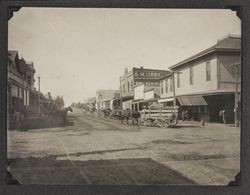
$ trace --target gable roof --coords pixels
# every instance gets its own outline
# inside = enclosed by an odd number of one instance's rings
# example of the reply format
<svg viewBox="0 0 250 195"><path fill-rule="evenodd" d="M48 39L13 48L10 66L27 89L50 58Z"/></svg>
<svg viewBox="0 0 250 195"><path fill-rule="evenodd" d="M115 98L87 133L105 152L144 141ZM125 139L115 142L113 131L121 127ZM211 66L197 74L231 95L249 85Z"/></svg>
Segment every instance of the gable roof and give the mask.
<svg viewBox="0 0 250 195"><path fill-rule="evenodd" d="M180 66L186 63L196 59L200 57L216 51L240 51L241 49L241 38L242 37L233 35L229 35L220 40L218 40L216 44L186 59L174 65L169 67L169 69L172 69Z"/></svg>
<svg viewBox="0 0 250 195"><path fill-rule="evenodd" d="M8 59L12 61L13 62L14 62L16 57L18 57L18 52L16 51L8 51Z"/></svg>
<svg viewBox="0 0 250 195"><path fill-rule="evenodd" d="M16 58L17 59L16 66L17 70L21 73L26 73L24 72L30 71L35 72L34 65L32 62L27 63L23 58L19 59L18 51L8 51L8 58L11 62L15 62Z"/></svg>

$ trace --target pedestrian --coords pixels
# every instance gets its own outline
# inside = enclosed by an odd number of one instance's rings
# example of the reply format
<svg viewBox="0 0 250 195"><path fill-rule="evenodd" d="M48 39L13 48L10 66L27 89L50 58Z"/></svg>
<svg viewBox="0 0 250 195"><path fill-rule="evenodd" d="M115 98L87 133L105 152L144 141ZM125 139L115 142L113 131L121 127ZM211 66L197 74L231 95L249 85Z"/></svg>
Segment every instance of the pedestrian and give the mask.
<svg viewBox="0 0 250 195"><path fill-rule="evenodd" d="M182 121L184 121L185 120L185 116L187 112L187 111L183 109L182 112Z"/></svg>
<svg viewBox="0 0 250 195"><path fill-rule="evenodd" d="M189 121L191 120L193 116L190 108L189 108L186 113L187 117Z"/></svg>
<svg viewBox="0 0 250 195"><path fill-rule="evenodd" d="M221 109L223 110L220 110L219 114L222 120L223 124L226 124L226 109Z"/></svg>

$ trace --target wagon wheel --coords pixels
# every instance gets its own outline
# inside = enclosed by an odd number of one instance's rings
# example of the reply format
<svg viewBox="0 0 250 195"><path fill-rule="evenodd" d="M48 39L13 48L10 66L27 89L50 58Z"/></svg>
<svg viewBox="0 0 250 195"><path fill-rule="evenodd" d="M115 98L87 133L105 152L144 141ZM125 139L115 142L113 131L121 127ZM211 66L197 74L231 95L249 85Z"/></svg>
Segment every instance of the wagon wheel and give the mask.
<svg viewBox="0 0 250 195"><path fill-rule="evenodd" d="M173 114L173 116L169 121L169 125L170 127L173 126L177 125L178 121L178 116L177 118L176 114Z"/></svg>
<svg viewBox="0 0 250 195"><path fill-rule="evenodd" d="M164 124L164 120L162 119L156 119L154 122L157 127L163 128L165 125Z"/></svg>
<svg viewBox="0 0 250 195"><path fill-rule="evenodd" d="M147 123L148 122L144 119L139 118L138 121L138 125L141 127L146 127Z"/></svg>

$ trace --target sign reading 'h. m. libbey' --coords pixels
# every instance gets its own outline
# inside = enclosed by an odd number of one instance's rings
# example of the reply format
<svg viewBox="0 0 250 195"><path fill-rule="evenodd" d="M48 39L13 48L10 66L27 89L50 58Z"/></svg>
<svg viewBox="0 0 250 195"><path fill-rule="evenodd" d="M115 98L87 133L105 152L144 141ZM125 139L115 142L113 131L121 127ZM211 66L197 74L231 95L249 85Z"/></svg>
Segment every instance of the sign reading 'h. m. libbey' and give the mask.
<svg viewBox="0 0 250 195"><path fill-rule="evenodd" d="M161 70L146 69L142 68L133 68L134 77L137 78L143 78L148 79L146 78L158 79L167 74L168 72L169 71Z"/></svg>

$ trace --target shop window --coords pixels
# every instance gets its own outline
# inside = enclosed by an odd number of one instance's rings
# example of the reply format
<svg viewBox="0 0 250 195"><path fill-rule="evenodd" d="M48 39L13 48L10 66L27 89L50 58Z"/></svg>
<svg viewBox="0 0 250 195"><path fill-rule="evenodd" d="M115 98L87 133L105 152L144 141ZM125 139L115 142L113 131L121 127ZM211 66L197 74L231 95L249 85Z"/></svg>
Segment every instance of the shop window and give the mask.
<svg viewBox="0 0 250 195"><path fill-rule="evenodd" d="M197 112L200 113L201 113L201 106L198 106L197 108Z"/></svg>
<svg viewBox="0 0 250 195"><path fill-rule="evenodd" d="M206 104L204 107L204 113L206 113L207 115L208 111L208 106Z"/></svg>
<svg viewBox="0 0 250 195"><path fill-rule="evenodd" d="M204 113L204 106L200 106L201 108L201 113Z"/></svg>
<svg viewBox="0 0 250 195"><path fill-rule="evenodd" d="M192 106L192 109L191 109L193 113L197 113L198 111L198 106Z"/></svg>

